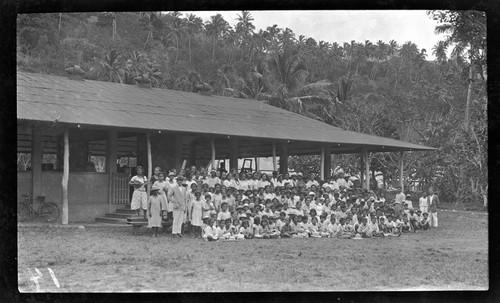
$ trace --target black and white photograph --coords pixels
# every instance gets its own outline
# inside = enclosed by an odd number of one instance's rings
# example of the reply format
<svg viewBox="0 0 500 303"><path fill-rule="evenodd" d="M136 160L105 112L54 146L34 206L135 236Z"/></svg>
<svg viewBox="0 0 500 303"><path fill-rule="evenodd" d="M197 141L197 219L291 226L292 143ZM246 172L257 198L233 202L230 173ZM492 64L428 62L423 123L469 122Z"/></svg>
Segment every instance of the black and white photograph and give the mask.
<svg viewBox="0 0 500 303"><path fill-rule="evenodd" d="M178 11L142 11L25 13L16 15L17 205L17 280L19 293L165 292L442 291L489 291L488 216L488 170L487 13L480 10L186 10Z"/></svg>

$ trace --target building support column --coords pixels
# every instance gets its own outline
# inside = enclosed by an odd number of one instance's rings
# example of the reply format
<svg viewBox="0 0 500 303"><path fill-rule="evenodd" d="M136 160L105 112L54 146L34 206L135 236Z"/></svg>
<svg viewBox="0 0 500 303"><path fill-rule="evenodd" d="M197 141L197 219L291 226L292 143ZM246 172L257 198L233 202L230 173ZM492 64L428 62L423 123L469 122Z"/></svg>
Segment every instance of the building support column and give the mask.
<svg viewBox="0 0 500 303"><path fill-rule="evenodd" d="M211 137L211 162L212 170L216 170L217 172L217 167L215 165L216 152L215 147L215 142L214 137Z"/></svg>
<svg viewBox="0 0 500 303"><path fill-rule="evenodd" d="M42 195L42 161L43 157L42 152L43 154L42 147L42 134L40 126L32 126L31 133L32 131L31 161L32 183L32 193L33 201L35 201L36 196Z"/></svg>
<svg viewBox="0 0 500 303"><path fill-rule="evenodd" d="M274 141L272 144L272 155L273 167L273 171L277 171L276 153L276 144Z"/></svg>
<svg viewBox="0 0 500 303"><path fill-rule="evenodd" d="M229 171L231 171L234 167L238 173L238 138L236 137L232 137L231 140L230 159L230 167Z"/></svg>
<svg viewBox="0 0 500 303"><path fill-rule="evenodd" d="M288 147L287 142L284 142L281 147L280 160L280 164L279 166L280 172L283 176L284 175L288 173Z"/></svg>
<svg viewBox="0 0 500 303"><path fill-rule="evenodd" d="M62 188L62 197L63 195L62 204L62 224L67 225L69 220L68 191L69 169L69 128L65 128L64 133L64 144L63 165Z"/></svg>
<svg viewBox="0 0 500 303"><path fill-rule="evenodd" d="M364 168L364 156L362 152L360 155L360 185L362 189L365 188L364 177L363 166Z"/></svg>
<svg viewBox="0 0 500 303"><path fill-rule="evenodd" d="M363 155L364 153L365 171L365 183L366 181L365 187L369 192L370 188L370 165L369 152L365 149L364 148Z"/></svg>
<svg viewBox="0 0 500 303"><path fill-rule="evenodd" d="M399 166L400 174L400 183L401 191L404 191L404 181L403 177L404 163L404 151L401 151L400 154Z"/></svg>
<svg viewBox="0 0 500 303"><path fill-rule="evenodd" d="M325 180L325 169L324 171L325 165L325 150L324 146L321 147L320 170L320 176L321 180Z"/></svg>
<svg viewBox="0 0 500 303"><path fill-rule="evenodd" d="M106 162L106 166L108 173L108 178L109 182L108 187L108 212L111 212L111 205L113 198L113 190L114 185L113 182L115 173L116 175L117 169L116 163L117 157L117 130L110 130L108 133L108 144Z"/></svg>
<svg viewBox="0 0 500 303"><path fill-rule="evenodd" d="M323 164L324 169L325 179L322 180L325 180L330 177L331 177L331 150L329 145L324 145L324 151L325 157L324 166Z"/></svg>
<svg viewBox="0 0 500 303"><path fill-rule="evenodd" d="M151 145L151 141L150 134L148 133L146 133L147 153L147 162L148 164L147 179L149 183L151 181L152 171L153 170L152 165L152 158ZM151 186L147 186L147 195L149 201L149 199Z"/></svg>
<svg viewBox="0 0 500 303"><path fill-rule="evenodd" d="M194 142L190 144L190 164L191 166L195 165L196 167L197 152L196 147L197 149L197 145L196 142Z"/></svg>
<svg viewBox="0 0 500 303"><path fill-rule="evenodd" d="M257 157L254 158L255 162L255 172L259 171L259 161L258 163L259 158Z"/></svg>

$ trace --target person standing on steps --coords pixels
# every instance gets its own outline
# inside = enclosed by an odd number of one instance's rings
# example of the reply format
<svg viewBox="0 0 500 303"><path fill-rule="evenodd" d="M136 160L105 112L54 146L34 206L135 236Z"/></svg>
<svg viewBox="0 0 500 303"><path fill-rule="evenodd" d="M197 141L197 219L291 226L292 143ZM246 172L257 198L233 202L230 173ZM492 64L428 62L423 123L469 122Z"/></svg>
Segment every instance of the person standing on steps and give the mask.
<svg viewBox="0 0 500 303"><path fill-rule="evenodd" d="M177 184L169 189L168 197L172 204L173 214L172 234L179 237L183 237L182 230L182 225L186 216L187 208L187 198L188 200L187 188L183 184L185 178L182 176L178 176L176 180Z"/></svg>
<svg viewBox="0 0 500 303"><path fill-rule="evenodd" d="M129 186L130 185L134 187L134 191L132 196L131 205L131 210L136 210L138 218L140 215L140 210L142 207L144 215L144 219L147 221L146 212L148 205L148 199L146 189L147 191L147 178L144 174L144 170L141 166L137 166L136 170L138 175L133 176L129 182Z"/></svg>

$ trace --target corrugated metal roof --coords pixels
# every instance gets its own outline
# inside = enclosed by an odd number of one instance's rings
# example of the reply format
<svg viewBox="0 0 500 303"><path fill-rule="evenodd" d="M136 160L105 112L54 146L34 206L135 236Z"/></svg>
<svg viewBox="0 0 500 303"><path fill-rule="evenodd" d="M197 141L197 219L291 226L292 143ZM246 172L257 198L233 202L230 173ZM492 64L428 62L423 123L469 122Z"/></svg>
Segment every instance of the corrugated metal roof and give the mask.
<svg viewBox="0 0 500 303"><path fill-rule="evenodd" d="M17 118L25 120L51 121L102 126L173 131L273 139L304 141L323 143L357 144L365 146L394 148L402 150L429 150L433 148L392 139L363 134L344 130L298 114L274 107L255 100L203 95L199 94L155 88L142 88L137 86L86 80L80 81L58 76L18 72L17 77Z"/></svg>

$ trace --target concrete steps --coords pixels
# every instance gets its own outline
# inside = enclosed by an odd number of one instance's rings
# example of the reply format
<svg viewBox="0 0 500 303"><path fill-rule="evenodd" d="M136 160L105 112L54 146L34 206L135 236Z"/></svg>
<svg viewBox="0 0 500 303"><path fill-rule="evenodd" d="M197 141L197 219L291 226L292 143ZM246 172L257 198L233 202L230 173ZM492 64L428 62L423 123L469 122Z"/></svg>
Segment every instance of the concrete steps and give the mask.
<svg viewBox="0 0 500 303"><path fill-rule="evenodd" d="M112 224L127 225L127 220L126 218L122 219L117 218L101 217L97 217L95 220L96 222Z"/></svg>
<svg viewBox="0 0 500 303"><path fill-rule="evenodd" d="M104 217L98 217L94 220L97 222L110 224L121 225L127 225L127 219L128 219L136 215L136 211L130 210L130 204L127 204L122 206L122 208L118 208L114 213L106 213Z"/></svg>

